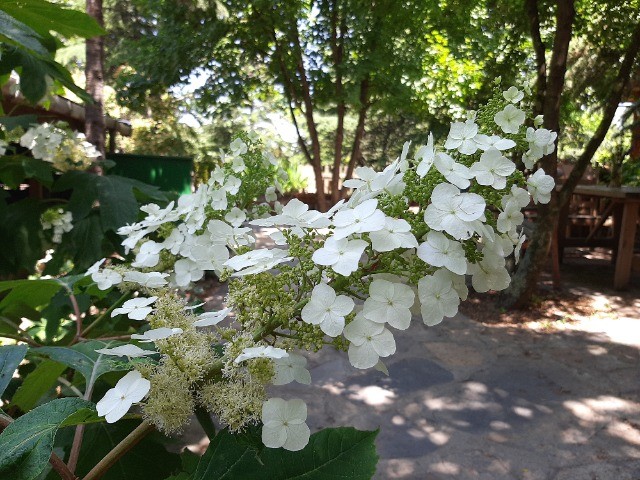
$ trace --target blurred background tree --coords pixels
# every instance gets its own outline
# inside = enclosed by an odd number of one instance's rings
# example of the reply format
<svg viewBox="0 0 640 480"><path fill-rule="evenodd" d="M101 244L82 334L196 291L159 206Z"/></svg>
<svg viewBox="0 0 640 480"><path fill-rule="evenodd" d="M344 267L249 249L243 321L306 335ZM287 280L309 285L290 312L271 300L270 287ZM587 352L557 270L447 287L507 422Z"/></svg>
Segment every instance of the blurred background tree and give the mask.
<svg viewBox="0 0 640 480"><path fill-rule="evenodd" d="M590 164L599 166L604 178L633 183L638 167L627 153L632 129L623 127L616 112L619 100L630 100L629 78L640 71L633 47L640 1L520 0L499 3L494 0L407 1L317 0L306 1L168 0L102 0L107 35L105 42L106 109L130 118L137 132L130 142L119 146L133 152L196 156L199 177L205 179L209 164L218 160L217 152L238 128L267 126L274 141L284 129L289 133L283 153L293 167L306 163L313 169L319 207L344 195L340 183L359 165L384 165L396 157L405 139L423 143L431 130L438 139L447 134L449 122L486 100L498 76L504 86L529 84L536 92L535 110L546 113L546 127L560 130L559 151L542 162L549 173L556 173L558 159L578 165L574 178ZM546 254L519 270L528 272L526 282L516 281L506 304L526 304ZM532 242L546 252L550 233ZM555 225L559 203L554 200L548 221ZM558 201L565 202L572 189L568 188ZM611 124L619 133L606 135ZM84 60L75 56L75 65L81 66ZM516 293L517 284L529 287Z"/></svg>

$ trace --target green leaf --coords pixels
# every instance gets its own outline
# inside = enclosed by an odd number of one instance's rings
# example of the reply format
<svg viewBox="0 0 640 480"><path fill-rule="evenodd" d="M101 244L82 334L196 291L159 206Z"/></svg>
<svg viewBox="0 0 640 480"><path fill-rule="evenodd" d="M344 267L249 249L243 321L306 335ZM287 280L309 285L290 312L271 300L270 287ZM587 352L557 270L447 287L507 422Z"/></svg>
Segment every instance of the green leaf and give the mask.
<svg viewBox="0 0 640 480"><path fill-rule="evenodd" d="M177 454L168 452L159 441L165 439L159 434L153 434L146 437L137 445L118 460L106 473L100 480L158 480L166 477L180 468L180 459ZM139 421L129 420L122 420L112 424L102 423L87 425L76 474L82 477L116 445L130 433L133 429L139 425Z"/></svg>
<svg viewBox="0 0 640 480"><path fill-rule="evenodd" d="M67 248L59 248L60 255L67 254L72 257L76 271L84 271L94 263L105 256L102 246L103 239L105 234L101 224L100 215L96 212L92 212L89 216L80 219L74 223L74 228L67 235L68 247L72 247L71 251ZM46 269L45 272L49 273L53 273ZM54 252L54 258L56 257Z"/></svg>
<svg viewBox="0 0 640 480"><path fill-rule="evenodd" d="M24 345L11 345L0 347L0 395L3 394L13 375L16 369L25 356L28 348Z"/></svg>
<svg viewBox="0 0 640 480"><path fill-rule="evenodd" d="M18 20L29 26L41 34L48 34L49 30L55 31L66 37L78 36L88 38L104 34L105 32L92 17L83 12L64 8L58 5L42 0L0 0L0 9L8 13Z"/></svg>
<svg viewBox="0 0 640 480"><path fill-rule="evenodd" d="M2 478L10 478L14 480L31 480L37 478L47 465L52 451L56 433L60 427L81 424L88 416L93 416L95 411L92 403L76 398L64 398L54 400L38 407L12 422L0 435L0 472L4 473Z"/></svg>
<svg viewBox="0 0 640 480"><path fill-rule="evenodd" d="M211 443L207 451L200 462L192 480L284 480L295 479L316 480L344 479L359 480L369 479L374 475L378 458L374 443L378 431L359 431L352 428L323 429L312 435L308 445L299 452L265 448L258 457L256 450L237 436L229 433L226 429L220 432Z"/></svg>
<svg viewBox="0 0 640 480"><path fill-rule="evenodd" d="M7 116L0 117L0 122L8 132L9 132L17 128L22 128L26 130L33 124L37 124L37 115L33 114L23 114L25 115Z"/></svg>
<svg viewBox="0 0 640 480"><path fill-rule="evenodd" d="M123 344L123 342L94 340L92 341L79 343L71 347L44 347L32 349L32 353L45 356L51 359L64 364L76 370L82 374L86 381L87 385L93 385L98 378L106 373L116 371L126 371L131 369L131 364L126 361L119 360L118 357L102 354L95 351L97 349L110 348Z"/></svg>
<svg viewBox="0 0 640 480"><path fill-rule="evenodd" d="M73 190L68 207L76 219L84 218L90 213L92 204L97 200L100 204L100 214L102 226L105 231L110 229L115 231L122 226L137 221L139 208L134 191L134 188L150 196L161 199L165 198L157 188L131 179L114 175L107 175L103 176L85 172L74 171L65 173L54 185L54 191Z"/></svg>
<svg viewBox="0 0 640 480"><path fill-rule="evenodd" d="M196 470L200 460L201 456L194 453L186 447L180 455L181 465L181 469L182 471L163 480L192 480L192 477Z"/></svg>
<svg viewBox="0 0 640 480"><path fill-rule="evenodd" d="M7 42L25 49L31 50L39 54L45 55L49 53L42 45L40 37L33 29L9 15L0 9L0 39L4 40Z"/></svg>
<svg viewBox="0 0 640 480"><path fill-rule="evenodd" d="M31 280L16 280L0 282L0 292L11 290L0 302L0 313L12 319L12 313L19 311L25 307L35 308L47 304L51 299L63 286L61 282L55 279L35 279Z"/></svg>
<svg viewBox="0 0 640 480"><path fill-rule="evenodd" d="M4 184L11 189L17 189L21 183L25 183L26 179L32 178L36 179L46 186L50 186L53 180L53 168L52 164L44 161L21 155L12 155L0 157L0 182Z"/></svg>
<svg viewBox="0 0 640 480"><path fill-rule="evenodd" d="M0 276L17 275L30 273L38 259L42 258L45 250L41 235L42 227L40 221L40 216L46 205L33 198L29 198L7 205L0 199L0 237L2 241L2 248L0 248Z"/></svg>
<svg viewBox="0 0 640 480"><path fill-rule="evenodd" d="M46 360L41 362L25 379L22 384L18 389L11 400L11 404L20 408L23 412L27 412L32 409L37 403L57 382L58 378L67 367L66 365L50 360Z"/></svg>

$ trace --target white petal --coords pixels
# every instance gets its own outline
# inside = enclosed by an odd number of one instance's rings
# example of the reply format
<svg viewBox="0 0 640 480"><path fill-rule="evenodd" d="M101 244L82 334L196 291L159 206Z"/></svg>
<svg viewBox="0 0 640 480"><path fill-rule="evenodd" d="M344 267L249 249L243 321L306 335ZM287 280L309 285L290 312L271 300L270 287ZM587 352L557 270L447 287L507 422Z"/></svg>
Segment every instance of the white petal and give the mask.
<svg viewBox="0 0 640 480"><path fill-rule="evenodd" d="M262 441L265 446L269 448L279 448L283 446L287 440L287 429L283 426L279 426L277 427L264 425L262 429Z"/></svg>
<svg viewBox="0 0 640 480"><path fill-rule="evenodd" d="M349 347L348 352L349 361L355 368L364 369L373 367L379 362L379 356L373 347L368 341L359 346L352 343Z"/></svg>
<svg viewBox="0 0 640 480"><path fill-rule="evenodd" d="M301 450L308 444L310 436L310 430L306 423L304 423L297 425L290 425L287 429L287 435L285 443L281 446L285 449L291 451L297 451Z"/></svg>

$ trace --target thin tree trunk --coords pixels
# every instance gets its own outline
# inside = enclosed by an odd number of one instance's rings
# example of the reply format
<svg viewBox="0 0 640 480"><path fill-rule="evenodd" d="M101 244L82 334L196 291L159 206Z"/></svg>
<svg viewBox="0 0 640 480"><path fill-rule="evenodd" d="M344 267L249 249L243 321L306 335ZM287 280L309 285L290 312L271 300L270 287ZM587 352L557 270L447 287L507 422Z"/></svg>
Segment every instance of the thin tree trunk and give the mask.
<svg viewBox="0 0 640 480"><path fill-rule="evenodd" d="M293 33L293 40L295 41L296 59L296 68L300 79L302 90L302 100L304 104L304 113L311 143L312 165L314 171L318 209L321 211L327 211L327 204L325 194L324 181L322 175L322 170L321 155L319 137L314 119L313 111L314 111L311 95L311 90L304 64L302 54L302 50L297 30L297 25L296 29Z"/></svg>
<svg viewBox="0 0 640 480"><path fill-rule="evenodd" d="M507 308L520 308L528 305L536 290L539 276L548 259L548 254L558 218L558 205L556 192L553 190L549 204L539 204L537 210L536 227L526 251L525 255L516 272L508 289L501 294L501 305ZM574 0L558 0L556 15L556 28L548 79L539 73L538 80L546 81L543 109L545 128L560 133L560 103L563 90L569 46L572 36L572 29L575 13ZM557 147L553 153L543 158L540 162L546 173L556 178L557 166ZM532 26L537 24L537 8L527 11ZM542 87L537 84L537 92Z"/></svg>
<svg viewBox="0 0 640 480"><path fill-rule="evenodd" d="M526 0L525 6L530 25L530 32L536 60L536 94L533 114L536 116L543 113L546 85L547 66L546 61L546 49L541 37L540 28L540 21L537 0Z"/></svg>
<svg viewBox="0 0 640 480"><path fill-rule="evenodd" d="M86 103L85 108L85 133L88 141L94 145L101 155L102 160L105 155L105 142L106 134L103 109L104 63L104 42L102 36L86 39L86 68L85 72L86 82L86 91L94 100L94 104ZM102 26L104 25L103 16L102 0L86 0L86 13L93 17ZM97 173L101 173L101 169L96 166L92 169Z"/></svg>
<svg viewBox="0 0 640 480"><path fill-rule="evenodd" d="M366 115L370 106L369 99L369 77L368 75L361 81L360 88L360 104L357 127L355 131L351 154L345 176L345 180L352 178L353 172L357 163L360 161L362 140L364 136L365 130ZM341 195L344 197L348 190L342 187Z"/></svg>
<svg viewBox="0 0 640 480"><path fill-rule="evenodd" d="M629 45L627 49L615 81L612 86L605 106L600 124L577 161L574 168L565 182L562 189L559 194L559 206L562 207L569 201L574 190L592 159L605 137L610 127L623 94L631 76L633 66L640 50L640 23L638 23L635 28Z"/></svg>
<svg viewBox="0 0 640 480"><path fill-rule="evenodd" d="M340 178L340 172L342 164L342 150L344 135L344 119L346 111L346 107L343 88L343 76L342 72L344 47L344 37L345 25L343 20L338 28L338 19L339 15L338 6L336 1L332 1L331 6L332 10L331 15L331 40L332 56L336 77L335 89L337 104L337 123L334 142L334 156L331 183L331 199L333 204L337 203L340 198L339 184Z"/></svg>

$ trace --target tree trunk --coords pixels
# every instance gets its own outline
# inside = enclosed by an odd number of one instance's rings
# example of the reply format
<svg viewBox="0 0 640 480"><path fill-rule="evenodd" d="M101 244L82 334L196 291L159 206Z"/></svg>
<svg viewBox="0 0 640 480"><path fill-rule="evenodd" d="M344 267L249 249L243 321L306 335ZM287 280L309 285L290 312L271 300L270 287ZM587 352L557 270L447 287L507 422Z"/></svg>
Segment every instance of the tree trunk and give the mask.
<svg viewBox="0 0 640 480"><path fill-rule="evenodd" d="M314 110L311 89L304 65L302 54L302 49L298 35L297 26L295 26L295 32L293 32L293 38L296 51L296 69L298 73L300 81L302 93L302 100L304 104L304 112L308 131L311 143L311 148L312 166L314 171L318 209L325 212L328 208L325 194L324 181L322 175L322 167L320 145L319 137L314 119Z"/></svg>
<svg viewBox="0 0 640 480"><path fill-rule="evenodd" d="M534 107L534 115L536 116L543 113L546 85L546 70L547 66L546 61L546 49L541 37L540 28L540 21L537 0L526 0L525 6L529 20L532 43L535 52L536 68L536 93Z"/></svg>
<svg viewBox="0 0 640 480"><path fill-rule="evenodd" d="M612 86L603 113L601 121L596 131L588 143L562 188L559 195L559 203L560 207L564 206L570 199L575 188L605 137L610 127L619 104L622 100L623 94L629 82L631 75L633 66L640 50L640 23L638 23L635 28L629 45L626 51L615 81Z"/></svg>
<svg viewBox="0 0 640 480"><path fill-rule="evenodd" d="M342 71L343 63L344 41L343 36L346 27L343 20L338 28L338 20L339 14L337 2L333 1L331 4L332 11L331 18L331 37L330 41L332 52L332 57L336 76L335 89L337 104L337 123L334 141L334 154L332 175L330 187L331 193L331 199L333 204L337 203L340 198L339 184L341 175L340 174L342 163L342 151L344 135L344 119L346 111L346 107L343 88L343 76Z"/></svg>
<svg viewBox="0 0 640 480"><path fill-rule="evenodd" d="M537 228L526 254L513 280L512 284L502 297L505 308L520 307L528 305L537 282L539 275L547 260L547 252L558 218L559 213L569 201L574 190L598 148L604 139L611 125L617 108L630 77L634 63L640 51L640 23L636 25L629 44L625 52L624 57L604 108L603 116L597 129L577 161L571 173L558 194L552 197L554 204L538 210Z"/></svg>
<svg viewBox="0 0 640 480"><path fill-rule="evenodd" d="M104 159L106 134L103 109L104 63L104 44L103 37L99 36L86 40L86 68L85 72L86 82L86 91L94 100L93 104L89 103L85 104L85 133L88 141L94 145L101 155L100 159ZM102 0L86 0L86 13L91 16L102 26L104 25L103 16ZM99 173L101 169L96 166L93 170Z"/></svg>
<svg viewBox="0 0 640 480"><path fill-rule="evenodd" d="M528 305L536 289L539 276L548 259L548 253L558 219L557 194L553 191L549 204L539 204L537 210L536 227L528 245L525 255L516 272L508 289L501 294L501 305L507 308L520 308ZM572 29L575 13L574 0L558 0L556 15L556 28L548 79L538 69L538 82L544 82L535 86L538 93L544 88L544 96L543 111L545 128L555 131L560 135L560 103L563 90L569 46L572 36ZM555 178L557 170L557 147L553 153L543 158L540 163L545 172ZM535 44L536 30L539 26L537 15L537 6L534 8L529 5L536 2L527 2L527 8ZM540 66L540 57L537 62Z"/></svg>
<svg viewBox="0 0 640 480"><path fill-rule="evenodd" d="M360 90L360 106L357 126L355 131L351 154L347 169L345 175L345 180L352 178L353 172L357 163L359 162L361 154L361 145L363 137L364 137L366 116L370 105L369 100L369 77L368 75L361 81ZM348 190L342 187L341 196L344 197Z"/></svg>

